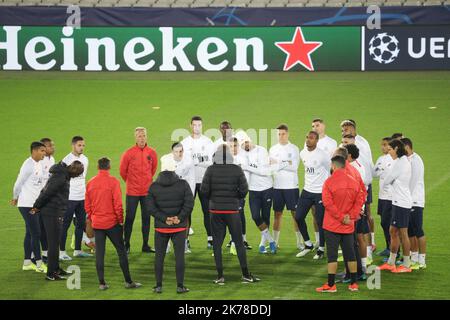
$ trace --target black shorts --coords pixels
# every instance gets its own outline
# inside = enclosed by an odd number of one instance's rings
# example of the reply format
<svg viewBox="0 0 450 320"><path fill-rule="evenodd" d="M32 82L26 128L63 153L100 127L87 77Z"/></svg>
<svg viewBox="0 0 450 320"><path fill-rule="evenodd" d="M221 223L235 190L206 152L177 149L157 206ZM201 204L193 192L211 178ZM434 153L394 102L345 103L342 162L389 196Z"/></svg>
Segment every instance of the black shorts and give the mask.
<svg viewBox="0 0 450 320"><path fill-rule="evenodd" d="M360 217L360 219L356 221L356 233L359 234L366 234L370 233L370 231L367 216L365 215Z"/></svg>
<svg viewBox="0 0 450 320"><path fill-rule="evenodd" d="M299 189L297 188L295 189L273 189L273 210L276 212L282 212L286 206L288 211L289 210L291 211L295 211L296 207L299 197Z"/></svg>
<svg viewBox="0 0 450 320"><path fill-rule="evenodd" d="M371 200L373 199L372 196L372 185L371 183L368 187L367 192L366 204L370 204L374 201Z"/></svg>
<svg viewBox="0 0 450 320"><path fill-rule="evenodd" d="M415 237L420 238L424 236L425 235L423 229L423 208L419 207L412 207L410 215L408 230L408 233L409 237Z"/></svg>
<svg viewBox="0 0 450 320"><path fill-rule="evenodd" d="M391 226L398 228L408 228L411 213L411 209L407 208L403 208L398 206L392 205L392 213Z"/></svg>
<svg viewBox="0 0 450 320"><path fill-rule="evenodd" d="M327 230L324 230L327 251L328 263L332 263L337 262L339 245L342 249L344 260L348 262L356 261L355 249L354 242L354 233L348 234L342 234L331 232Z"/></svg>
<svg viewBox="0 0 450 320"><path fill-rule="evenodd" d="M386 212L389 210L390 211L392 206L392 202L391 200L379 199L378 201L377 214L381 216Z"/></svg>

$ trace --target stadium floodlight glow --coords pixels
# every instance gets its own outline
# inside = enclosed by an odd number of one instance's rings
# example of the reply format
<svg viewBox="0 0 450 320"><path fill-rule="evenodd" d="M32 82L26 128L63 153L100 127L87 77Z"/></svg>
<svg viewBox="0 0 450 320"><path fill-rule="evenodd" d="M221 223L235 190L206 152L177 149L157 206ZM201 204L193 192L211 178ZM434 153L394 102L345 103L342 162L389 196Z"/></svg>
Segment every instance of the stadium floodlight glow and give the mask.
<svg viewBox="0 0 450 320"><path fill-rule="evenodd" d="M63 71L77 71L79 67L76 63L74 34L74 28L66 26L61 31L62 56L55 54L56 44L46 37L42 36L33 37L26 43L24 51L24 59L32 70L49 70L60 64L59 69ZM161 71L195 71L195 67L191 62L192 56L188 57L185 51L188 46L192 46L193 39L189 37L173 37L173 27L160 27L161 41L162 63L157 67ZM87 64L83 68L87 71L117 71L121 67L116 58L116 41L108 36L101 38L85 38L88 52ZM235 63L232 71L264 71L268 69L268 65L264 63L264 44L261 38L253 37L248 39L238 38L232 39L235 46ZM155 47L151 40L145 37L135 37L128 40L123 49L123 60L129 69L133 71L149 71L155 67L156 61L150 57L155 51ZM228 53L230 48L222 39L215 37L207 37L198 44L195 52L198 65L207 71L220 71L226 68L230 62L224 58L218 61L220 57ZM6 40L0 43L0 50L6 50L6 63L1 67L5 70L22 70L22 66L19 62L19 47L18 43L19 33L22 27L18 26L4 26L3 29L6 33ZM252 51L252 67L248 63L248 51ZM104 66L100 63L101 49L104 49ZM137 61L145 57L149 58L145 63ZM38 60L51 57L51 59L44 63ZM57 61L58 57L62 61Z"/></svg>

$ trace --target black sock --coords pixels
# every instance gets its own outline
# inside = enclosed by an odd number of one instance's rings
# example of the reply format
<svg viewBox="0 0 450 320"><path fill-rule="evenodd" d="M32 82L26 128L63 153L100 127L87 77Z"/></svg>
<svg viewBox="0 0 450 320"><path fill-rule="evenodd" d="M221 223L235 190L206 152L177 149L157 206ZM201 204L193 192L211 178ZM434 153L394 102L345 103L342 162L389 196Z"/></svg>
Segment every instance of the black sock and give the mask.
<svg viewBox="0 0 450 320"><path fill-rule="evenodd" d="M246 268L242 268L242 273L244 277L249 277L250 275L250 274L247 267Z"/></svg>
<svg viewBox="0 0 450 320"><path fill-rule="evenodd" d="M222 278L223 276L223 270L218 270L218 279Z"/></svg>
<svg viewBox="0 0 450 320"><path fill-rule="evenodd" d="M181 283L182 284L178 283L177 286L177 287L182 288L185 286Z"/></svg>
<svg viewBox="0 0 450 320"><path fill-rule="evenodd" d="M351 280L351 284L353 284L357 282L357 273L355 272L356 273L351 273L350 276Z"/></svg>
<svg viewBox="0 0 450 320"><path fill-rule="evenodd" d="M328 274L328 284L331 288L335 283L335 274Z"/></svg>

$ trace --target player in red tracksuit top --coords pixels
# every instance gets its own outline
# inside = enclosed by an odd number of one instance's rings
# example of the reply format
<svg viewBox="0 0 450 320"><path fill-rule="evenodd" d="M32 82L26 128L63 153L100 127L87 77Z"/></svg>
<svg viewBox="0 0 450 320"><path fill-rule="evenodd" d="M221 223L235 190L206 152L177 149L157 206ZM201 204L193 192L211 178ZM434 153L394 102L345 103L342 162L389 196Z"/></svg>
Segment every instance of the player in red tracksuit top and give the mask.
<svg viewBox="0 0 450 320"><path fill-rule="evenodd" d="M150 215L146 205L146 197L156 171L158 164L158 159L155 150L151 148L147 145L147 136L146 129L142 127L135 128L136 145L127 150L122 156L120 164L120 174L122 178L126 183L126 216L124 228L125 242L127 253L130 251L130 241L138 204L140 203L141 207L142 227L143 244L142 249L143 252L156 252L148 245L150 228Z"/></svg>
<svg viewBox="0 0 450 320"><path fill-rule="evenodd" d="M357 181L346 172L346 159L341 156L336 156L332 158L332 176L325 181L322 192L322 199L325 211L323 226L325 233L328 261L328 282L321 287L316 289L317 292L336 292L335 277L337 268L338 246L342 247L344 258L347 263L350 270L351 282L348 290L355 291L359 290L356 282L357 276L357 267L354 246L354 225L360 214L362 206L366 200L363 192L362 194L360 183Z"/></svg>
<svg viewBox="0 0 450 320"><path fill-rule="evenodd" d="M141 285L132 281L129 270L127 254L125 248L123 238L123 218L122 195L119 180L109 174L110 160L107 158L101 158L98 162L99 173L89 181L86 188L85 201L85 210L95 232L96 252L96 263L97 273L100 285L100 290L107 290L108 286L105 281L104 276L104 260L106 241L107 236L114 246L119 257L120 266L126 282L124 287L129 289L141 287Z"/></svg>

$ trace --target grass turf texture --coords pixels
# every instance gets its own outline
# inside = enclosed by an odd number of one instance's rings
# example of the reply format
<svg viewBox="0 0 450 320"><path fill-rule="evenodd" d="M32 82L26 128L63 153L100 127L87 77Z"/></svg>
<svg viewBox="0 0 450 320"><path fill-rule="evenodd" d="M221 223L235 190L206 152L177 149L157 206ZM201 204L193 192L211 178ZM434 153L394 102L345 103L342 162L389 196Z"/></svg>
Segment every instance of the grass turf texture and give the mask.
<svg viewBox="0 0 450 320"><path fill-rule="evenodd" d="M448 164L450 131L450 72L320 73L106 73L0 72L0 128L4 150L1 154L0 249L0 299L387 299L447 299L449 295L449 220L446 199L450 191ZM185 283L192 291L182 296L175 294L176 285L173 253L166 258L163 295L154 295L151 290L154 285L154 255L141 253L140 211L135 222L129 261L133 279L144 284L143 289L125 291L116 253L108 242L105 264L106 279L111 288L104 293L98 290L94 258L77 259L61 265L77 264L81 269L81 290L67 290L65 282L46 282L42 274L22 271L24 223L17 209L8 205L14 182L21 164L28 155L30 141L49 136L57 143L56 159L60 160L69 152L71 136L80 134L86 138L86 155L90 158L89 178L96 174L96 159L106 155L112 159L112 174L118 176L119 159L123 151L133 144L133 128L140 125L148 127L150 145L156 148L159 156L170 151L172 129L187 128L191 115L202 115L205 128L217 128L220 121L229 119L235 128L273 128L284 121L289 125L292 142L302 146L313 117L323 117L327 123L327 134L336 139L340 136L339 122L346 118L356 119L359 133L370 141L375 162L379 154L379 139L395 132L402 132L411 139L425 163L426 205L424 216L424 228L428 238L428 269L399 275L382 272L381 290L368 290L365 283L360 283L360 293L350 293L344 285L338 285L338 294L329 295L316 293L314 289L326 281L326 260L312 261L312 254L302 259L296 259L295 239L290 214L284 214L279 254L263 256L257 253L260 236L246 207L248 238L254 249L247 252L250 271L263 279L258 284L241 284L237 257L230 256L224 245L225 286L218 287L211 284L216 275L213 258L206 248L206 237L197 199L193 214L194 234L191 239L193 253L187 256ZM384 242L375 203L371 207L376 223L376 237L378 248L383 249ZM378 181L374 181L373 191L377 199ZM303 184L303 166L299 170L301 188ZM308 215L309 231L313 233L311 219ZM72 226L68 238L68 253L72 255L69 245ZM375 257L375 264L381 264L381 258ZM150 238L153 244L153 219Z"/></svg>

